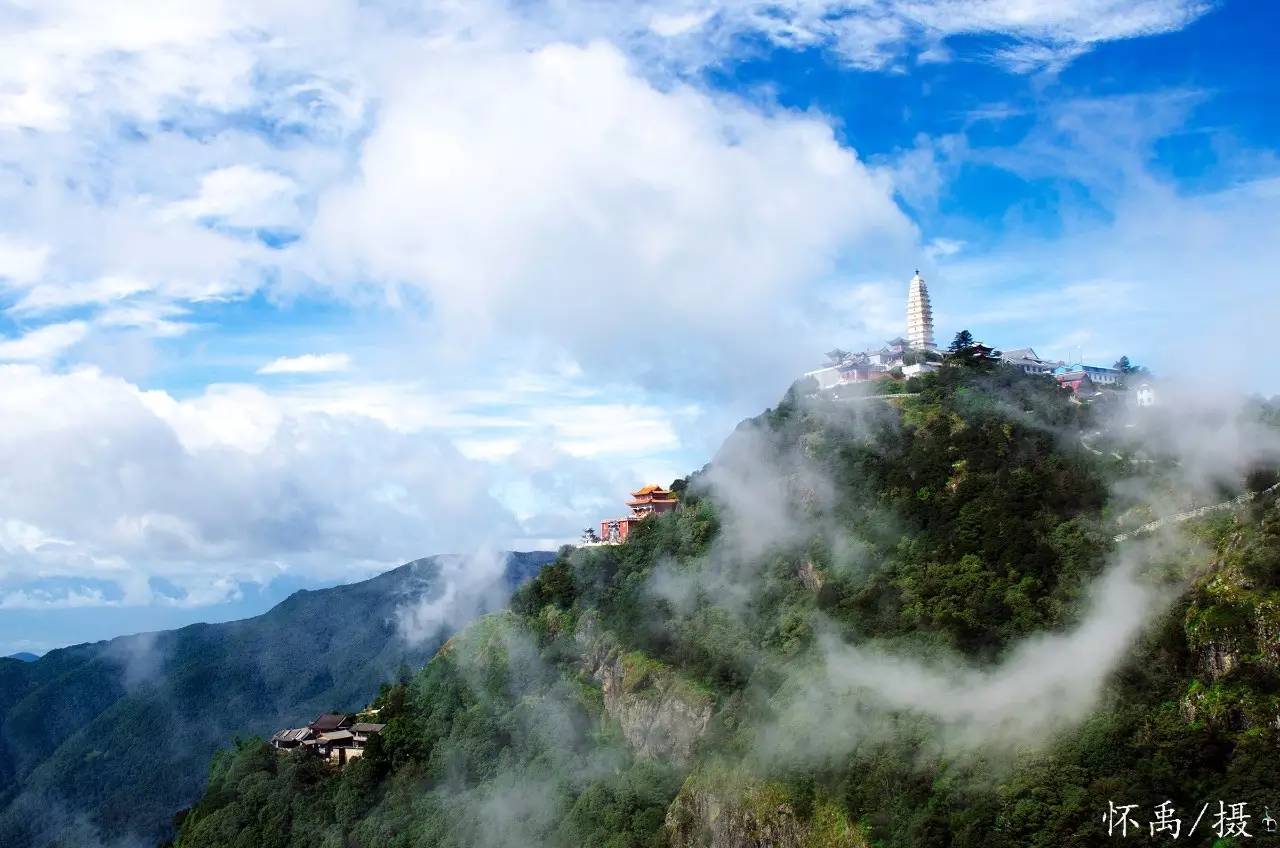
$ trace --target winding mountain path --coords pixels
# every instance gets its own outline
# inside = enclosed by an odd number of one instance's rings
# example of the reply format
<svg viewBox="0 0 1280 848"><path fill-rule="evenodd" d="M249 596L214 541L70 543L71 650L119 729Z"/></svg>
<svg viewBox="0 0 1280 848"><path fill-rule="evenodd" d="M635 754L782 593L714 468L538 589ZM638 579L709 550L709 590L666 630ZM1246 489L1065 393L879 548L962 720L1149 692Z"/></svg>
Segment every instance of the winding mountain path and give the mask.
<svg viewBox="0 0 1280 848"><path fill-rule="evenodd" d="M1257 492L1247 492L1237 497L1218 503L1204 506L1160 518L1142 525L1131 531L1115 535L1112 539L1117 543L1158 530L1166 526L1179 523L1211 513L1240 506L1262 496L1280 490L1280 482Z"/></svg>

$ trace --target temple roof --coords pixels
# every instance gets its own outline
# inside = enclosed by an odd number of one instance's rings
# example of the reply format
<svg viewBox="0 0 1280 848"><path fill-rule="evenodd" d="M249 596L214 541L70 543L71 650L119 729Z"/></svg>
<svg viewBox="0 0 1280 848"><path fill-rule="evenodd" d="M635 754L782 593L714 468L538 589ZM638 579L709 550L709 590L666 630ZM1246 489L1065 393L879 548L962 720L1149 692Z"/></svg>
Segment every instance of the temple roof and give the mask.
<svg viewBox="0 0 1280 848"><path fill-rule="evenodd" d="M313 721L309 726L310 728L318 733L322 733L339 729L351 723L350 716L343 714L322 714Z"/></svg>
<svg viewBox="0 0 1280 848"><path fill-rule="evenodd" d="M633 497L639 497L647 495L670 495L671 492L659 485L650 484L645 486L638 490L631 493Z"/></svg>

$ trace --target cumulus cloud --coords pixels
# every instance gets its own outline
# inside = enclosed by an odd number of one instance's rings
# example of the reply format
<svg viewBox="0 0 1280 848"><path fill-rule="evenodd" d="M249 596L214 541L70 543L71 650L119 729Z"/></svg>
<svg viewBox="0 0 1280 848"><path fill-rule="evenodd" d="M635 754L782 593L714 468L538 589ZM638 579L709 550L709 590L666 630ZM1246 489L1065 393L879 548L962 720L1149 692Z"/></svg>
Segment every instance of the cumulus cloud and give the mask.
<svg viewBox="0 0 1280 848"><path fill-rule="evenodd" d="M232 227L283 227L295 224L299 213L296 200L299 188L293 180L281 174L253 166L234 165L213 170L202 176L197 194L193 197L170 205L167 210L171 214L209 221Z"/></svg>
<svg viewBox="0 0 1280 848"><path fill-rule="evenodd" d="M514 333L559 345L593 374L618 374L660 386L679 362L697 356L717 375L710 388L748 375L753 383L783 384L803 354L784 328L797 325L790 305L834 269L837 259L875 243L912 244L914 229L894 204L888 183L837 142L829 124L818 117L781 111L768 114L682 84L660 89L640 76L620 50L599 41L584 47L557 45L530 52L478 52L474 47L436 51L430 73L388 89L378 125L363 146L357 178L326 191L301 251L303 267L316 279L378 281L397 299L406 288L425 294L436 327L451 348L477 348ZM768 348L748 342L767 335L774 341Z"/></svg>
<svg viewBox="0 0 1280 848"><path fill-rule="evenodd" d="M591 396L566 400L556 385L501 384L490 390L446 391L423 384L306 384L273 392L245 384L214 385L186 398L84 368L62 373L31 365L0 366L0 461L7 470L0 492L0 604L16 608L157 604L195 607L237 597L243 582L267 582L284 574L317 582L350 579L427 554L474 548L480 538L523 549L552 547L575 537L584 523L615 510L637 479L671 480L687 466L669 458L671 416L651 404L614 407Z"/></svg>
<svg viewBox="0 0 1280 848"><path fill-rule="evenodd" d="M0 514L47 541L3 554L5 589L35 602L38 576L107 576L128 604L153 596L148 577L171 579L192 600L234 590L235 582L301 567L343 575L342 561L388 563L474 542L469 533L530 533L551 541L637 478L686 470L671 454L694 443L709 450L738 411L715 403L730 394L749 407L771 401L814 352L814 329L853 318L878 332L892 323L892 303L866 287L833 318L830 277L851 265L882 280L920 246L916 228L897 205L903 171L867 163L840 141L831 117L715 92L697 83L696 69L735 59L747 43L830 50L859 67L889 67L960 33L999 33L1027 51L1043 48L1060 57L1108 40L1177 28L1204 10L1199 2L1098 0L1081 5L972 2L563 4L482 2L407 12L397 3L170 3L159 9L57 0L0 21L0 153L11 166L0 172L0 281L6 324L0 360L47 366L3 370L5 428L0 444L23 498L0 488ZM230 303L256 296L277 306L319 295L413 316L378 342L396 346L397 378L357 385L303 380L273 393L243 385L147 392L148 345L197 334ZM538 404L512 403L509 386L461 402L416 385L423 369L475 384L518 363L534 371L567 362L574 374ZM344 353L282 357L270 348L245 363L215 352L201 365L272 373L338 373ZM912 195L928 199L935 183L922 178ZM206 334L190 344L203 352L218 346ZM332 350L330 338L290 349ZM77 356L109 372L75 369ZM502 476L501 461L528 477Z"/></svg>
<svg viewBox="0 0 1280 848"><path fill-rule="evenodd" d="M50 578L101 578L117 584L121 603L156 602L150 579L159 577L180 588L181 597L212 602L235 590L236 581L265 581L288 570L330 580L357 576L431 552L467 546L479 535L518 536L516 521L490 495L491 469L461 456L439 435L399 433L368 417L301 412L262 392L246 390L233 399L217 392L185 401L88 370L56 375L32 366L0 366L0 462L6 470L0 501L5 530L0 547L0 589L26 593L11 596L13 603L34 600L31 586Z"/></svg>
<svg viewBox="0 0 1280 848"><path fill-rule="evenodd" d="M119 4L100 4L79 0L62 0L31 9L29 15L12 16L0 36L6 54L14 60L6 64L4 95L0 100L0 121L13 127L46 131L66 128L75 118L76 106L112 105L120 99L139 113L155 115L167 99L184 93L199 101L232 105L243 100L252 63L248 50L227 50L214 56L188 52L182 48L214 45L243 22L230 4L183 2L148 8ZM119 61L100 66L99 58L116 53Z"/></svg>
<svg viewBox="0 0 1280 848"><path fill-rule="evenodd" d="M789 313L838 262L888 238L902 255L914 250L915 233L894 205L887 179L836 142L827 119L743 104L678 81L689 67L733 58L755 34L785 48L821 46L863 66L879 66L955 34L992 33L1055 51L1178 28L1203 13L1206 4L1187 0L1095 0L1086 5L973 2L661 3L641 9L622 3L587 7L491 2L443 8L407 20L378 5L332 0L301 15L285 0L253 6L173 3L159 14L64 0L42 5L0 29L11 62L1 76L0 122L33 131L3 140L22 177L0 185L6 207L27 210L20 230L7 237L14 280L41 285L19 299L31 311L150 297L162 305L244 296L278 277L341 291L353 277L401 297L401 287L423 294L451 346L465 340L477 347L514 331L567 347L584 361L616 369L619 334L704 337L721 373L770 367L724 328L755 314L801 326ZM305 249L273 252L244 231L284 229L304 235ZM244 113L291 139L292 154L232 119ZM654 350L638 376L673 381L664 350ZM123 116L141 131L134 139L107 135L112 121ZM799 350L777 356L772 380L799 362ZM110 179L99 179L100 145L112 148ZM741 329L741 339L770 329L757 319Z"/></svg>

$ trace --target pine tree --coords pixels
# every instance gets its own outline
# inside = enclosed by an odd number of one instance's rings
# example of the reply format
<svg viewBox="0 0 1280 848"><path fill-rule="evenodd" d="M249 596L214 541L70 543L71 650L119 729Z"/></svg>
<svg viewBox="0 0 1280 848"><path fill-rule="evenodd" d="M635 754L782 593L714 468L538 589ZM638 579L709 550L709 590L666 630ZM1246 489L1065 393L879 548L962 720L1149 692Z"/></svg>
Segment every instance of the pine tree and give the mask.
<svg viewBox="0 0 1280 848"><path fill-rule="evenodd" d="M956 334L948 349L951 354L961 353L970 349L974 344L974 340L971 332L966 329L961 331Z"/></svg>

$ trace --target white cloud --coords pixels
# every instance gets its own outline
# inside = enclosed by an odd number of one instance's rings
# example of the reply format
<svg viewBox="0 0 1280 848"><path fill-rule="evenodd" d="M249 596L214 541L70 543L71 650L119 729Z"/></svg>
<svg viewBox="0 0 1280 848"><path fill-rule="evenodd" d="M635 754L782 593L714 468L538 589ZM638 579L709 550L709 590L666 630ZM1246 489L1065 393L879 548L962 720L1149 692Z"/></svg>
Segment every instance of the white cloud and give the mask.
<svg viewBox="0 0 1280 848"><path fill-rule="evenodd" d="M36 590L19 590L0 594L0 609L35 609L44 610L102 606L110 603L99 590L87 589L62 592L51 592Z"/></svg>
<svg viewBox="0 0 1280 848"><path fill-rule="evenodd" d="M964 248L965 244L962 240L945 238L939 238L932 239L925 248L926 254L935 261L941 258L953 256L961 252Z"/></svg>
<svg viewBox="0 0 1280 848"><path fill-rule="evenodd" d="M221 2L177 2L144 6L126 3L96 3L89 0L54 0L27 8L22 15L8 15L7 26L0 30L0 47L8 58L0 87L0 125L47 131L66 129L81 108L92 110L124 105L134 112L154 116L168 99L181 95L205 103L231 104L242 101L248 89L251 62L247 49L237 49L221 40L241 22L232 5ZM115 56L115 61L101 62L104 56ZM215 54L206 49L223 45Z"/></svg>
<svg viewBox="0 0 1280 848"><path fill-rule="evenodd" d="M683 390L747 391L753 403L773 394L811 354L796 316L820 301L822 280L839 264L900 263L917 248L915 232L893 203L894 190L929 193L928 184L903 188L838 144L828 120L707 94L667 72L732 59L755 34L785 46L833 49L855 64L881 67L957 33L1000 33L1025 46L1061 51L1182 26L1205 9L1191 0L1090 0L1085 4L977 0L748 3L564 4L488 2L440 7L408 20L393 9L339 0L301 6L292 0L254 4L180 2L149 11L77 0L57 0L0 24L0 45L11 59L0 72L0 123L35 131L0 137L7 158L23 167L0 177L0 207L22 224L0 250L0 270L23 288L15 308L33 316L75 306L113 310L107 325L173 337L190 325L141 313L248 295L266 285L285 295L318 291L362 297L376 285L392 303L426 305L443 347L474 352L514 334L557 348L599 373L629 368L629 380L673 389L688 377L675 364L696 358L717 376ZM302 232L297 249L271 250L242 231L263 228ZM623 351L643 335L668 341L635 362ZM791 343L768 358L753 340L765 334ZM245 115L255 116L269 132L245 130Z"/></svg>
<svg viewBox="0 0 1280 848"><path fill-rule="evenodd" d="M248 4L179 0L159 6L68 0L52 0L31 6L0 28L0 47L9 59L0 75L0 125L59 132L86 118L121 113L149 120L194 109L232 110L258 104L263 96L254 86L283 70L282 98L270 99L277 114L295 114L318 95L344 121L360 109L347 103L341 79L354 44L388 37L385 27L406 25L396 6L333 0L304 4L286 0ZM743 36L759 36L786 48L826 47L859 67L883 67L917 46L935 58L944 54L938 42L958 34L999 34L1017 41L996 57L1018 70L1061 62L1101 42L1178 30L1213 6L1205 0L817 0L667 0L639 5L621 0L591 4L490 2L438 6L407 22L438 36L497 31L535 47L561 38L580 42L603 37L625 44L647 39L657 43L637 45L687 65L718 61L742 47Z"/></svg>
<svg viewBox="0 0 1280 848"><path fill-rule="evenodd" d="M293 180L281 174L248 165L236 165L210 171L201 178L199 189L194 197L170 205L167 211L171 214L189 217L198 220L210 220L232 227L285 227L295 225L298 221L297 195L300 189Z"/></svg>
<svg viewBox="0 0 1280 848"><path fill-rule="evenodd" d="M146 580L160 575L188 592L178 603L201 603L288 569L335 576L489 538L557 540L596 517L637 480L688 470L679 451L713 446L739 410L771 402L803 364L852 325L877 334L899 325L899 297L885 268L905 269L920 240L894 195L930 205L943 178L936 150L921 151L914 185L840 144L830 118L716 94L690 83L690 68L732 59L753 34L791 48L822 47L863 68L896 65L921 48L937 61L953 33L1003 33L1015 46L996 59L1024 69L1055 63L1105 41L1178 27L1204 10L1200 2L847 2L592 4L473 2L415 12L346 0L137 4L51 0L0 21L0 155L14 166L0 171L0 280L25 333L0 339L0 360L51 362L200 327L204 306L263 293L274 302L338 295L359 311L372 294L420 320L412 333L378 338L398 363L377 383L306 382L275 393L244 384L159 392L95 371L0 366L0 461L0 517L35 547L0 547L0 587L17 603L40 598L31 582L49 576L113 580L128 604L158 602ZM261 373L328 373L349 368L347 354L309 354L267 362ZM296 230L301 240L280 250L258 240L254 229ZM850 267L865 285L834 299L832 278ZM281 352L269 347L250 365L201 358L200 365L249 369ZM495 378L527 354L523 385Z"/></svg>
<svg viewBox="0 0 1280 848"><path fill-rule="evenodd" d="M97 315L94 322L97 327L112 329L130 329L139 330L153 337L173 337L182 335L191 329L192 324L174 319L189 314L189 309L170 303L143 303L110 305Z"/></svg>
<svg viewBox="0 0 1280 848"><path fill-rule="evenodd" d="M60 540L49 537L40 528L25 522L11 518L0 521L0 552L7 554L33 554L48 546L71 544L64 540Z"/></svg>
<svg viewBox="0 0 1280 848"><path fill-rule="evenodd" d="M280 357L260 367L256 373L263 374L314 374L350 371L351 363L350 355L343 353L329 353L327 354L306 354L290 357Z"/></svg>
<svg viewBox="0 0 1280 848"><path fill-rule="evenodd" d="M0 340L0 362L9 361L43 361L55 358L82 340L88 332L88 325L82 321L71 321L65 323L45 325L29 331L15 338Z"/></svg>
<svg viewBox="0 0 1280 848"><path fill-rule="evenodd" d="M529 54L449 48L430 57L428 69L387 91L378 126L363 147L357 178L324 193L302 250L306 270L317 279L379 282L397 300L407 289L425 295L444 348L481 353L514 337L557 346L596 375L624 374L630 380L661 386L679 362L700 361L703 385L719 391L735 386L776 396L807 351L789 308L807 299L840 259L913 244L916 232L893 202L891 186L837 143L829 123L816 116L780 111L767 114L680 84L662 90L638 76L623 53L596 42L588 47L552 46Z"/></svg>
<svg viewBox="0 0 1280 848"><path fill-rule="evenodd" d="M847 349L871 349L888 339L901 335L905 324L905 303L907 283L904 279L854 283L843 287L828 297L823 315L815 321L814 336L826 340L826 349L837 346ZM821 360L821 355L813 356L811 365Z"/></svg>
<svg viewBox="0 0 1280 848"><path fill-rule="evenodd" d="M243 385L212 385L195 397L180 401L164 391L148 391L140 393L139 399L149 411L168 425L184 449L194 452L216 448L228 448L251 455L260 454L269 447L273 438L285 422L286 410L277 399L256 387Z"/></svg>
<svg viewBox="0 0 1280 848"><path fill-rule="evenodd" d="M671 418L680 413L676 410L661 410L650 406L615 404L574 404L530 409L531 417L535 425L547 426L555 432L560 448L570 455L581 457L624 454L639 455L650 454L677 447L679 443Z"/></svg>
<svg viewBox="0 0 1280 848"><path fill-rule="evenodd" d="M461 453L469 458L486 461L498 461L506 459L516 453L523 444L521 439L508 437L497 438L465 438L457 441L456 446Z"/></svg>
<svg viewBox="0 0 1280 848"><path fill-rule="evenodd" d="M198 597L214 599L214 585L233 587L240 580L267 580L286 569L329 580L348 578L431 552L472 547L477 537L518 537L520 527L490 495L493 469L460 456L443 438L427 433L401 435L370 419L294 412L265 394L214 392L185 401L88 370L56 375L32 366L0 366L0 460L7 484L0 488L0 520L13 544L0 547L0 589L31 594L30 581L54 577L106 579L120 583L124 604L155 602L146 579L159 575Z"/></svg>
<svg viewBox="0 0 1280 848"><path fill-rule="evenodd" d="M1260 282L1266 270L1280 264L1280 248L1269 234L1280 228L1280 167L1245 154L1241 158L1250 168L1224 162L1225 172L1206 176L1230 179L1223 187L1187 191L1151 167L1155 143L1177 129L1203 94L1181 90L1147 95L1060 101L1047 108L1016 148L963 148L963 159L997 165L1027 180L1051 180L1073 186L1054 208L1062 231L1045 237L1042 226L1023 226L1011 211L994 244L937 259L939 273L930 283L941 339L964 326L998 347L1034 346L1040 355L1110 363L1124 353L1163 374L1251 391L1280 392L1280 375L1252 364L1255 351L1266 348L1273 333L1270 316L1280 313L1280 289Z"/></svg>
<svg viewBox="0 0 1280 848"><path fill-rule="evenodd" d="M511 594L505 578L507 562L506 553L489 548L485 548L467 556L444 557L437 561L439 576L421 596L400 606L395 613L397 633L408 643L415 644L440 636L442 631L453 632L479 616L501 608Z"/></svg>
<svg viewBox="0 0 1280 848"><path fill-rule="evenodd" d="M823 660L819 669L797 668L775 700L780 717L761 731L757 740L762 756L812 762L838 757L870 738L882 738L890 729L892 715L909 711L930 718L941 732L931 744L955 751L1023 751L1043 744L1058 733L1079 723L1095 709L1110 678L1142 633L1167 605L1175 591L1159 584L1145 569L1155 556L1188 555L1165 539L1156 544L1144 544L1121 550L1106 572L1096 580L1078 623L1068 630L1038 634L1016 645L1000 662L978 668L956 659L934 663L886 652L874 646L851 644L827 632L819 640Z"/></svg>
<svg viewBox="0 0 1280 848"><path fill-rule="evenodd" d="M1108 225L1087 227L1053 243L1032 239L1011 240L1004 248L994 280L1022 278L1033 272L1050 291L1010 304L1011 310L994 318L1016 322L1034 315L1041 330L1083 344L1082 329L1098 340L1085 349L1086 358L1107 364L1126 352L1175 380L1201 379L1247 391L1280 392L1280 374L1256 366L1256 351L1267 348L1274 332L1274 316L1280 313L1280 290L1260 282L1260 274L1280 263L1280 248L1270 236L1280 228L1280 181L1271 178L1200 195L1182 195L1162 185L1128 195Z"/></svg>
<svg viewBox="0 0 1280 848"><path fill-rule="evenodd" d="M123 299L148 290L150 286L142 281L125 277L107 276L88 282L79 283L45 284L33 286L10 308L11 312L22 314L38 314L78 306L104 304Z"/></svg>
<svg viewBox="0 0 1280 848"><path fill-rule="evenodd" d="M650 8L629 15L622 4L611 4L617 31L650 32L673 42L685 61L718 62L742 36L760 36L779 46L797 49L824 47L854 66L878 70L918 51L921 61L945 61L956 55L941 42L956 35L1000 35L1013 39L1014 44L989 54L991 59L1018 73L1060 66L1104 42L1169 32L1186 26L1214 6L1206 0L927 0L746 0L742 2L688 2L669 0L657 14Z"/></svg>
<svg viewBox="0 0 1280 848"><path fill-rule="evenodd" d="M103 580L119 590L102 594L102 603L194 606L225 600L245 581L266 582L285 572L318 580L346 580L429 553L475 549L485 539L512 546L553 545L576 537L580 527L616 510L636 481L666 481L689 465L662 458L679 447L672 423L694 413L641 404L612 405L590 398L563 400L555 385L512 379L524 394L498 390L435 391L424 385L352 386L312 384L303 392L271 393L249 385L214 385L186 399L84 368L60 375L34 366L0 366L0 461L7 485L0 487L0 595L21 606L69 605L75 580L101 592ZM151 577L179 586L177 599L151 587ZM479 414L503 397L511 417ZM388 424L381 398L395 403L403 415ZM465 453L452 446L470 437ZM55 590L41 581L63 580Z"/></svg>
<svg viewBox="0 0 1280 848"><path fill-rule="evenodd" d="M36 281L44 270L50 251L50 246L32 244L10 239L0 234L0 280L6 280L12 283L24 284Z"/></svg>

